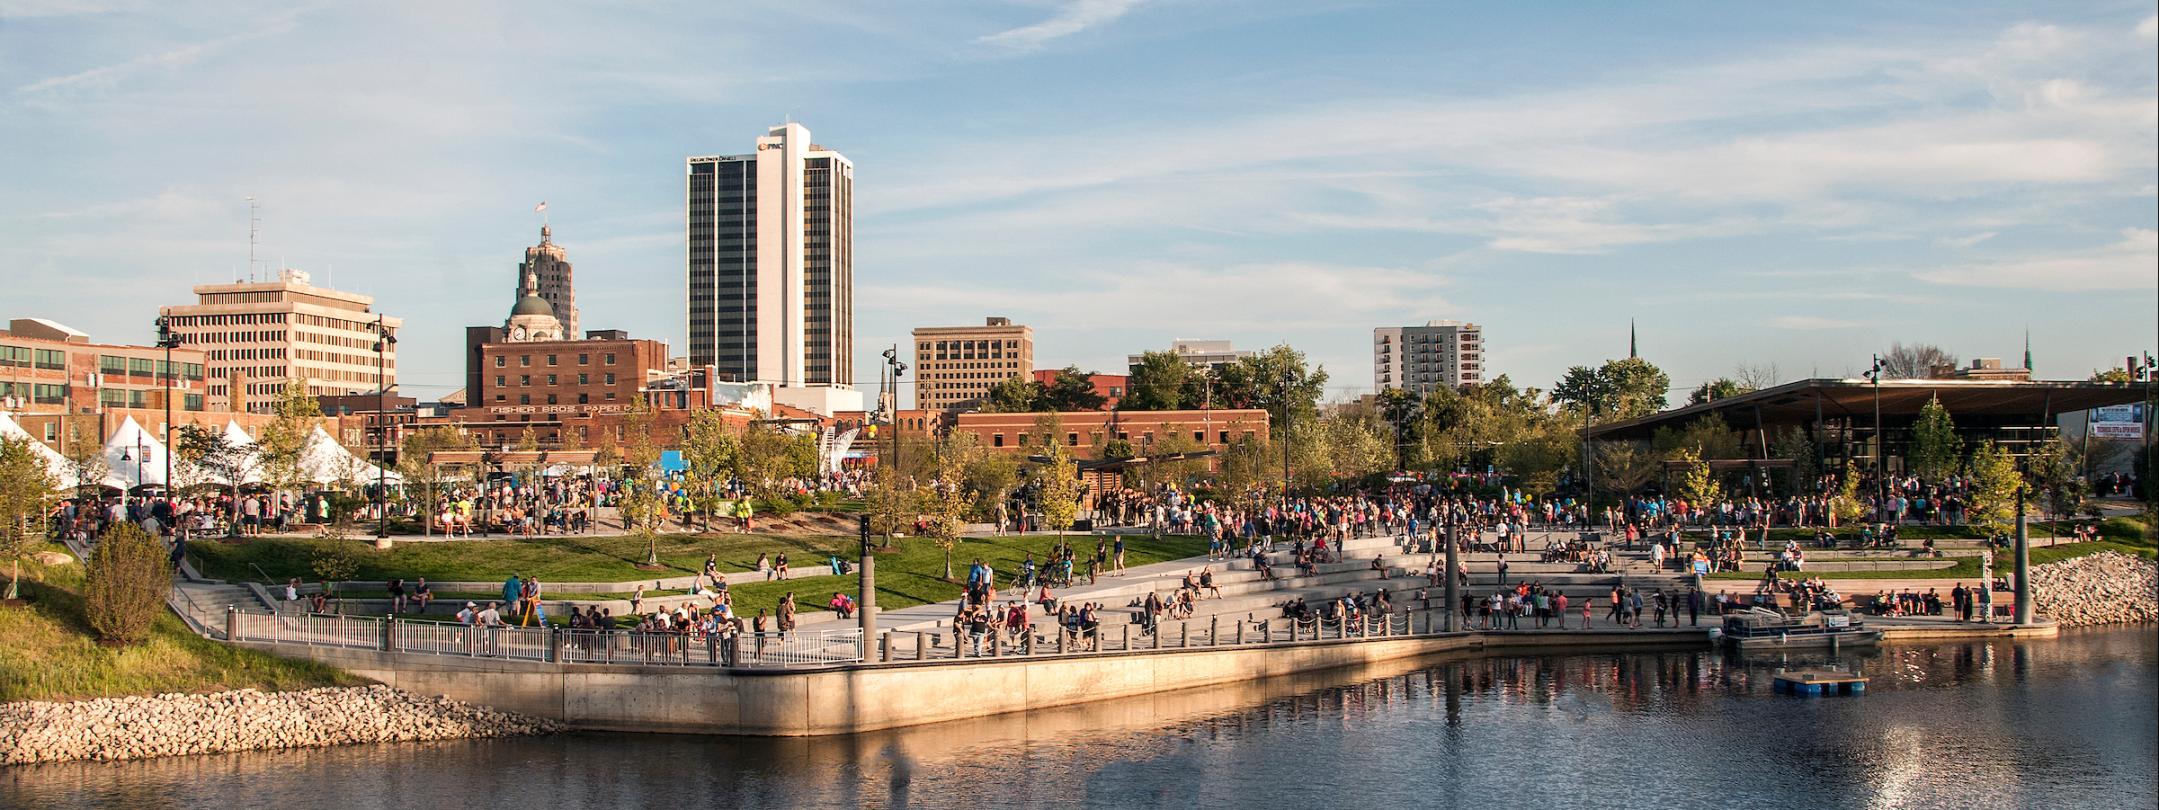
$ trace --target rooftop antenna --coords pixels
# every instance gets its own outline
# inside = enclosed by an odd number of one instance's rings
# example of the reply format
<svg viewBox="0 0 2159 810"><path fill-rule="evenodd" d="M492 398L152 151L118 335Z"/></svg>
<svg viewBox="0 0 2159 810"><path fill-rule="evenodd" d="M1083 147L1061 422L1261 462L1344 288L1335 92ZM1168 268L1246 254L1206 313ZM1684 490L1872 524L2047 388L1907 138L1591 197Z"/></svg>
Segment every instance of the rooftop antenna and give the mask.
<svg viewBox="0 0 2159 810"><path fill-rule="evenodd" d="M246 197L249 206L249 257L247 269L247 277L250 282L254 281L257 263L256 252L259 236L259 205L254 196L250 195Z"/></svg>

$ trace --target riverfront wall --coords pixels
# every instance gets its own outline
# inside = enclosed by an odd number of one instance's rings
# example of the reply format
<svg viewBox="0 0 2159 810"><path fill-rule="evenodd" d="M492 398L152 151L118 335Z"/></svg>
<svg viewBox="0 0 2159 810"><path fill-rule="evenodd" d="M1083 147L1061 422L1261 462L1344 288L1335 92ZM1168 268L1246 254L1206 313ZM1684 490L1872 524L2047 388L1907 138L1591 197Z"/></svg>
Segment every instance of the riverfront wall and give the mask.
<svg viewBox="0 0 2159 810"><path fill-rule="evenodd" d="M411 692L440 695L595 730L734 734L758 736L816 736L888 729L1340 669L1451 652L1703 645L1707 636L1697 629L1662 632L1478 633L1238 647L871 665L799 670L737 670L625 665L569 665L330 648L264 647L281 655L299 654Z"/></svg>

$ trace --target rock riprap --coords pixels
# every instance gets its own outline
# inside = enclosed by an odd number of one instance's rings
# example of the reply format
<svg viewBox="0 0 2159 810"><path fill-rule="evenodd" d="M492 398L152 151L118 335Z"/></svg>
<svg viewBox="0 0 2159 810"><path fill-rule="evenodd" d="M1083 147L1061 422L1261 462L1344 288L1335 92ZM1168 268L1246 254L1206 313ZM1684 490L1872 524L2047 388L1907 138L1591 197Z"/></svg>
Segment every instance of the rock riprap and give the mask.
<svg viewBox="0 0 2159 810"><path fill-rule="evenodd" d="M2132 555L2106 551L2034 567L2032 585L2035 611L2065 626L2080 626L2159 621L2159 562Z"/></svg>
<svg viewBox="0 0 2159 810"><path fill-rule="evenodd" d="M0 704L0 765L78 760L127 760L169 756L366 743L538 735L560 730L554 723L442 698L421 696L381 685L282 692L241 690L204 694L173 694L63 702L28 701Z"/></svg>

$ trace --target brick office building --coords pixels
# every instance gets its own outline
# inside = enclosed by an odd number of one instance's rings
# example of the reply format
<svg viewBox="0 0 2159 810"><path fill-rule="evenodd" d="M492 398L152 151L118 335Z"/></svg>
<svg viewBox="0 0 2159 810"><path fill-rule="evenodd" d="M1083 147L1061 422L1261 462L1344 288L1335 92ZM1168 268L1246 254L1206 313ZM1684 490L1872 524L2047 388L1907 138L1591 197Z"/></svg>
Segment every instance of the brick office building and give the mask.
<svg viewBox="0 0 2159 810"><path fill-rule="evenodd" d="M1208 410L1150 411L1101 411L1057 412L1060 436L1049 437L1064 444L1080 458L1095 458L1098 448L1113 439L1127 441L1141 455L1174 435L1202 448L1219 451L1244 438L1263 438L1268 434L1269 417L1267 411L1256 409L1216 409ZM1034 435L1042 413L965 413L956 415L950 430L974 434L982 446L1007 452L1038 451L1042 449Z"/></svg>

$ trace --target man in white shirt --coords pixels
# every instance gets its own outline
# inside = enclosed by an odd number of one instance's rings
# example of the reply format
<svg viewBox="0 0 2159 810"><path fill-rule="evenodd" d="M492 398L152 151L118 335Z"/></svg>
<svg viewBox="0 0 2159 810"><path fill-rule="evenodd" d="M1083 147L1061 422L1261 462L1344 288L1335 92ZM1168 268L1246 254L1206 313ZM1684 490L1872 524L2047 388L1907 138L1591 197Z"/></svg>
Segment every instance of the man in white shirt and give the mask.
<svg viewBox="0 0 2159 810"><path fill-rule="evenodd" d="M464 608L457 612L456 617L458 623L465 625L472 625L478 615L476 603L468 601L465 605Z"/></svg>
<svg viewBox="0 0 2159 810"><path fill-rule="evenodd" d="M486 608L477 614L475 621L478 625L486 627L500 627L504 625L498 609L497 603L491 601Z"/></svg>

